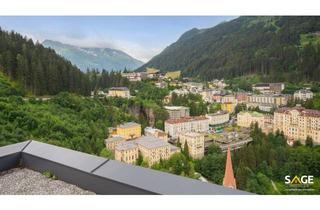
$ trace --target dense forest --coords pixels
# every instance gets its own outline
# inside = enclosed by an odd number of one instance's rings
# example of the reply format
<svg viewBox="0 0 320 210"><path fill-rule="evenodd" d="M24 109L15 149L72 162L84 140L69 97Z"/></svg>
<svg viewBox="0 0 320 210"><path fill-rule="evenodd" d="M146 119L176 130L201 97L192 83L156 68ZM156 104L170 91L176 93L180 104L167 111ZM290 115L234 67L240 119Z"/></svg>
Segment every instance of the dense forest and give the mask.
<svg viewBox="0 0 320 210"><path fill-rule="evenodd" d="M82 72L68 61L55 53L55 51L44 47L38 43L33 43L33 41L24 37L17 33L4 31L0 29L0 70L12 79L18 82L25 89L36 95L53 95L62 91L66 91L86 95L90 94L90 82L88 76Z"/></svg>
<svg viewBox="0 0 320 210"><path fill-rule="evenodd" d="M147 63L138 69L140 71L147 67L154 67L166 71L177 69L182 70L183 76L188 76L199 77L204 80L210 80L214 78L230 78L253 74L259 75L263 81L288 81L292 82L309 81L320 81L320 17L279 16L277 17L240 17L228 22L222 23L212 28L204 29L192 29L184 34L174 43L169 46L158 55L153 58Z"/></svg>

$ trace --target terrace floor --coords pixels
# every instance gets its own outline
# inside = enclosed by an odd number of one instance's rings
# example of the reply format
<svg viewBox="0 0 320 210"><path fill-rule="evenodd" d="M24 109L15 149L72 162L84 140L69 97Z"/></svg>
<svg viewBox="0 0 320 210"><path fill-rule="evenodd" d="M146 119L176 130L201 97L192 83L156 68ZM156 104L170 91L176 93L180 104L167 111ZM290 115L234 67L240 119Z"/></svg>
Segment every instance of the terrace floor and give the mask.
<svg viewBox="0 0 320 210"><path fill-rule="evenodd" d="M0 172L0 195L91 195L96 194L92 192L84 190L76 186L59 180L55 180L47 177L40 173L29 169L23 168L15 168L4 172Z"/></svg>

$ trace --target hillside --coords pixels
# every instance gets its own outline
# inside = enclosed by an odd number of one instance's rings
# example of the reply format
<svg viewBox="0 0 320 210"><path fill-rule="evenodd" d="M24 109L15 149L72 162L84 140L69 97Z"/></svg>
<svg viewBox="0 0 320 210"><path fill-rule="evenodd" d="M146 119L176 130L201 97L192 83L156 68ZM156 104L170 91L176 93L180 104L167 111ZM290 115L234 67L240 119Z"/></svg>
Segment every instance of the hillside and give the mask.
<svg viewBox="0 0 320 210"><path fill-rule="evenodd" d="M292 17L240 17L228 22L222 23L212 28L204 29L199 30L195 28L185 33L174 43L169 46L143 66L137 70L142 70L148 67L154 67L166 71L177 69L182 70L183 76L192 76L207 80L215 78L229 78L252 74L258 74L266 81L289 81L293 82L300 81L320 81L320 17Z"/></svg>
<svg viewBox="0 0 320 210"><path fill-rule="evenodd" d="M2 72L12 80L20 84L22 89L27 90L36 95L53 95L62 91L66 91L88 95L90 91L90 83L89 78L76 67L71 64L70 62L58 55L53 50L43 47L40 43L35 43L30 39L28 39L17 33L4 31L0 29L0 72Z"/></svg>
<svg viewBox="0 0 320 210"><path fill-rule="evenodd" d="M60 55L69 60L83 71L85 71L89 68L90 69L96 69L100 70L104 69L109 71L112 70L124 70L125 68L130 70L138 68L144 63L134 58L122 51L108 48L91 48L79 47L70 45L55 41L50 40L46 40L42 43L45 47L49 47L53 49Z"/></svg>

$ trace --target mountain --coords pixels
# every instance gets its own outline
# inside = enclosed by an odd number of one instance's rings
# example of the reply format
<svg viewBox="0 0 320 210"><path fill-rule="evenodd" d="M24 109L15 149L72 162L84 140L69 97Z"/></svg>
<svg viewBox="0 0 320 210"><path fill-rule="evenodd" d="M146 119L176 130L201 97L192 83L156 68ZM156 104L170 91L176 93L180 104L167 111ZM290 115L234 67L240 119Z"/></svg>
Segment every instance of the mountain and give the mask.
<svg viewBox="0 0 320 210"><path fill-rule="evenodd" d="M301 17L297 16L257 17L252 16L248 17L240 17L228 22L224 22L214 27L200 30L195 28L184 33L177 41L166 48L144 65L136 70L141 71L147 67L152 67L157 68L164 72L172 70L181 70L184 76L189 76L198 77L204 80L210 80L214 78L231 78L246 75L257 74L266 81L289 81L293 82L314 80L320 82L320 17L314 16L305 16Z"/></svg>
<svg viewBox="0 0 320 210"><path fill-rule="evenodd" d="M54 49L58 54L69 60L83 71L85 71L89 68L90 69L97 69L101 70L104 69L109 71L114 70L124 70L125 68L129 70L135 69L144 64L140 61L134 58L122 51L114 49L106 48L95 48L79 47L71 45L61 43L61 42L49 40L45 40L42 44L46 47Z"/></svg>
<svg viewBox="0 0 320 210"><path fill-rule="evenodd" d="M36 95L53 95L63 91L67 91L86 95L90 93L90 82L88 76L82 72L68 61L55 53L52 49L45 48L40 43L35 43L30 39L28 39L17 33L4 31L0 29L0 71L4 73L8 78L21 86L21 88Z"/></svg>

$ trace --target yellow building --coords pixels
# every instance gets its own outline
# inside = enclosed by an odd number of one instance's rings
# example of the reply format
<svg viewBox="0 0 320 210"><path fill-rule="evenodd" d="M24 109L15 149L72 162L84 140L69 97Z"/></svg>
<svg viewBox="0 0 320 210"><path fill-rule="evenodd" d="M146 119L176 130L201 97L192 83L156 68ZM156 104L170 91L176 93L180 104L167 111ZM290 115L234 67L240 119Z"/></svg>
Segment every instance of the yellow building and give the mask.
<svg viewBox="0 0 320 210"><path fill-rule="evenodd" d="M258 123L259 128L261 128L264 133L268 133L272 132L273 128L273 120L272 115L268 114L264 114L253 111L243 111L237 114L237 125L241 127L245 127L248 128L253 124Z"/></svg>
<svg viewBox="0 0 320 210"><path fill-rule="evenodd" d="M117 127L116 131L117 135L124 137L126 139L131 139L136 138L141 136L141 125L137 123L133 122L129 122L122 124L117 126Z"/></svg>
<svg viewBox="0 0 320 210"><path fill-rule="evenodd" d="M179 136L179 141L181 144L181 146L184 150L185 143L187 142L189 153L190 156L195 159L199 159L203 157L204 155L204 135L200 133L192 132L188 132L180 135Z"/></svg>
<svg viewBox="0 0 320 210"><path fill-rule="evenodd" d="M235 108L236 104L231 102L224 102L226 103L221 103L221 109L230 113L233 113Z"/></svg>
<svg viewBox="0 0 320 210"><path fill-rule="evenodd" d="M176 79L179 79L181 75L181 71L170 71L172 72L168 72L165 74L165 78L170 79L174 79L172 80Z"/></svg>
<svg viewBox="0 0 320 210"><path fill-rule="evenodd" d="M156 163L158 163L161 159L165 160L169 159L171 155L171 151L170 144L160 139L156 138L152 136L143 136L134 141L138 146L140 152L144 159L148 162L149 166L151 166Z"/></svg>
<svg viewBox="0 0 320 210"><path fill-rule="evenodd" d="M305 141L308 136L312 138L315 144L320 144L320 111L310 109L306 109L300 106L289 108L280 108L274 112L274 125L273 129L275 133L278 130L283 132L286 137L287 137L290 144L295 140Z"/></svg>
<svg viewBox="0 0 320 210"><path fill-rule="evenodd" d="M128 88L126 87L113 87L109 89L108 96L111 97L115 97L130 98L131 96L130 97L130 92Z"/></svg>
<svg viewBox="0 0 320 210"><path fill-rule="evenodd" d="M126 142L119 144L116 146L115 147L115 160L116 160L130 164L135 164L136 161L139 155L139 152L138 147L135 143L131 142Z"/></svg>
<svg viewBox="0 0 320 210"><path fill-rule="evenodd" d="M107 139L105 139L105 142L106 148L112 151L114 151L116 146L119 144L120 144L126 141L126 139L120 136L113 136Z"/></svg>

